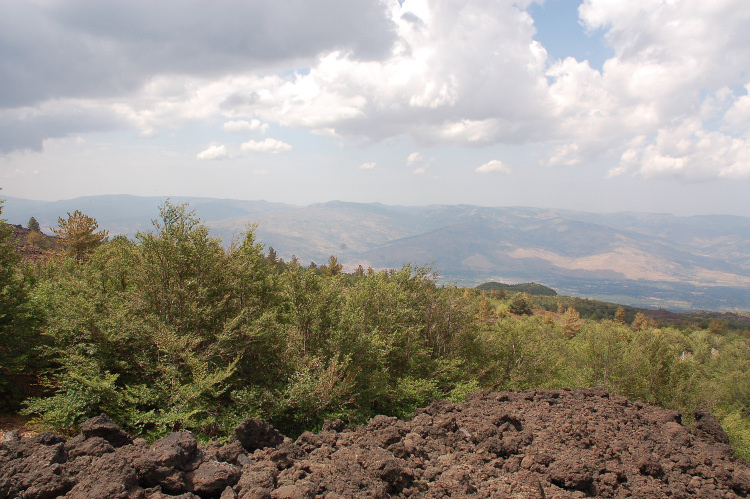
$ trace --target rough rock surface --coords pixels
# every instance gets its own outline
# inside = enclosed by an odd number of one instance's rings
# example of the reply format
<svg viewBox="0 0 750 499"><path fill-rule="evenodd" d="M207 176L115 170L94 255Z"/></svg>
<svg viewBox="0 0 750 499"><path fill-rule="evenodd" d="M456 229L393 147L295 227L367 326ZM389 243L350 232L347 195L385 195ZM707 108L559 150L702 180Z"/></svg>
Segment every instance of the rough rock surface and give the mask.
<svg viewBox="0 0 750 499"><path fill-rule="evenodd" d="M82 424L83 434L69 440L47 432L32 438L13 437L0 442L0 498L180 498L263 499L424 497L563 498L596 497L736 498L750 495L750 467L733 457L724 432L709 412L696 412L693 432L681 424L681 414L611 396L599 389L569 391L480 392L469 397L466 403L434 402L408 422L379 415L357 430L349 430L339 421L327 422L320 434L305 433L294 441L283 437L264 421L248 420L239 425L230 443L199 445L190 432L177 432L149 446L141 439L131 439L104 416Z"/></svg>

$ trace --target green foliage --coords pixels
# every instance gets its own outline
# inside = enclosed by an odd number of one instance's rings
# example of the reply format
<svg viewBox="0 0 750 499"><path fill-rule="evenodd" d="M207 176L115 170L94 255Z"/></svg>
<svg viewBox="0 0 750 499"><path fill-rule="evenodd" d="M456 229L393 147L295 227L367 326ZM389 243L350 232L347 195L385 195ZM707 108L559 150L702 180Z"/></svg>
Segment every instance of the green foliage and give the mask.
<svg viewBox="0 0 750 499"><path fill-rule="evenodd" d="M519 315L529 315L532 313L531 306L531 302L528 293L516 293L511 299L509 303L509 311L514 314Z"/></svg>
<svg viewBox="0 0 750 499"><path fill-rule="evenodd" d="M107 240L107 236L108 232L104 230L96 232L98 228L98 224L96 220L76 210L72 215L68 212L68 220L58 217L58 229L52 229L55 234L60 238L69 255L75 258L78 262L82 262L95 248Z"/></svg>
<svg viewBox="0 0 750 499"><path fill-rule="evenodd" d="M535 295L531 297L532 307L536 309L543 309L549 311L562 313L569 308L574 308L585 319L601 320L608 319L614 320L618 319L624 323L631 323L638 311L639 310L632 307L615 304L592 299L564 296L545 296Z"/></svg>
<svg viewBox="0 0 750 499"><path fill-rule="evenodd" d="M553 289L543 285L535 283L511 284L507 284L495 282L489 282L478 285L475 289L489 291L493 290L498 291L506 291L520 293L528 293L529 295L548 296L557 296L557 292Z"/></svg>
<svg viewBox="0 0 750 499"><path fill-rule="evenodd" d="M42 232L39 224L37 220L32 216L29 220L27 227L30 231L38 232Z"/></svg>
<svg viewBox="0 0 750 499"><path fill-rule="evenodd" d="M735 455L750 462L750 416L746 413L739 411L734 411L721 418L721 424L728 435Z"/></svg>
<svg viewBox="0 0 750 499"><path fill-rule="evenodd" d="M563 365L560 353L564 346L563 339L557 330L546 325L538 318L519 320L507 318L498 321L492 329L485 332L482 339L484 358L482 362L482 373L479 379L481 386L496 390L502 389L551 388L557 386Z"/></svg>
<svg viewBox="0 0 750 499"><path fill-rule="evenodd" d="M337 258L333 255L331 255L328 260L328 264L321 267L321 270L324 275L331 276L335 276L341 274L344 265L339 264Z"/></svg>
<svg viewBox="0 0 750 499"><path fill-rule="evenodd" d="M38 328L40 324L38 311L29 294L30 281L27 269L16 250L16 242L12 235L12 228L6 224L4 219L0 219L0 409L12 409L16 408L28 385L35 382L27 374L38 361L33 348L39 343ZM2 213L2 201L0 201L0 216Z"/></svg>
<svg viewBox="0 0 750 499"><path fill-rule="evenodd" d="M614 393L621 393L622 389L628 385L628 374L630 367L627 354L630 342L629 331L621 326L611 322L597 323L588 322L578 335L572 338L569 344L568 356L568 381L573 386L601 386Z"/></svg>
<svg viewBox="0 0 750 499"><path fill-rule="evenodd" d="M161 220L153 222L156 232L137 235L137 242L122 240L98 247L82 266L64 262L52 271L45 286L38 286L38 298L50 313L46 333L50 343L44 352L55 368L49 374L54 393L48 398L31 399L27 411L39 414L40 420L58 429L72 428L87 417L106 411L126 427L157 436L179 428L189 428L207 436L213 435L232 380L238 371L252 380L253 375L268 378L263 362L254 365L252 357L262 352L269 334L261 324L267 317L258 308L269 285L268 268L250 234L239 247L225 253L217 241L208 237L208 231L185 207L166 203L161 210Z"/></svg>

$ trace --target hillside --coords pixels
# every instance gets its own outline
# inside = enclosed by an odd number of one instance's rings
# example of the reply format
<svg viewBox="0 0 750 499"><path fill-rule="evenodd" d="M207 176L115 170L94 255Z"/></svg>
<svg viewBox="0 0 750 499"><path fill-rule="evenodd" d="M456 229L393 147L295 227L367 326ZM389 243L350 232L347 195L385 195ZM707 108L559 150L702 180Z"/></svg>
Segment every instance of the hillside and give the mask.
<svg viewBox="0 0 750 499"><path fill-rule="evenodd" d="M301 207L274 203L202 198L173 198L172 202L187 202L226 245L235 240L248 224L257 224L257 237L287 261L294 255L304 263L321 263L333 254L347 267L399 268L405 261L423 265L433 262L443 281L473 286L490 280L512 283L535 281L554 288L560 293L601 299L636 306L660 307L672 310L748 310L750 306L750 218L731 216L676 217L672 215L631 213L600 214L518 207L490 208L464 205L409 207L374 204L332 202ZM148 229L162 199L127 196L101 196L54 202L38 202L8 198L3 215L12 223L24 223L34 215L44 228L57 225L57 217L78 208L96 219L112 234L134 235L136 231Z"/></svg>
<svg viewBox="0 0 750 499"><path fill-rule="evenodd" d="M748 414L750 345L746 329L730 328L717 318L706 322L663 326L639 312L587 299L547 294L502 293L439 285L429 268L406 265L402 269L344 274L334 260L313 269L272 259L252 233L227 249L184 206L166 203L154 231L135 240L118 237L76 253L25 264L15 253L11 230L3 226L2 310L7 310L0 333L0 404L3 410L29 417L33 429L84 435L67 441L48 432L24 441L6 432L0 451L0 497L163 497L188 492L201 497L315 497L331 492L347 498L353 489L397 496L518 495L519 490L554 496L620 495L647 489L656 495L721 492L720 497L747 494L744 479L734 482L737 459L750 457L750 421ZM285 442L260 419L298 440ZM246 467L268 461L276 474ZM245 444L261 435L274 437L262 446ZM533 472L534 482L518 482L521 470ZM107 413L122 431L106 421L89 418ZM241 433L227 446L218 445L233 434ZM66 244L74 248L73 232L67 231ZM63 226L87 221L79 215ZM117 479L103 480L112 471Z"/></svg>

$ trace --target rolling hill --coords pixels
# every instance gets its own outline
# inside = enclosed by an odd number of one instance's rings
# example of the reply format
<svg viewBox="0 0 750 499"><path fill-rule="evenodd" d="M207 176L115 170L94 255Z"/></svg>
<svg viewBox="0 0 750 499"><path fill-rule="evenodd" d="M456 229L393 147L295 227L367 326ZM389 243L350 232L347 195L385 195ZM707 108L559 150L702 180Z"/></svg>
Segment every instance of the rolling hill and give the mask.
<svg viewBox="0 0 750 499"><path fill-rule="evenodd" d="M257 224L256 237L288 261L294 254L301 262L325 262L332 253L350 269L360 265L378 268L396 268L409 261L419 265L432 263L444 281L472 286L487 281L518 282L537 281L568 295L585 296L637 306L657 306L674 310L750 310L750 218L731 216L704 216L682 217L666 214L623 213L601 214L522 207L482 207L463 205L441 205L414 207L338 202L299 206L268 202L174 197L172 202L187 202L226 245L239 236L249 224ZM100 226L115 234L134 235L137 231L148 230L164 198L125 196L95 196L63 201L45 202L8 198L2 215L11 223L24 224L34 215L43 228L57 226L57 217L78 209L98 220Z"/></svg>

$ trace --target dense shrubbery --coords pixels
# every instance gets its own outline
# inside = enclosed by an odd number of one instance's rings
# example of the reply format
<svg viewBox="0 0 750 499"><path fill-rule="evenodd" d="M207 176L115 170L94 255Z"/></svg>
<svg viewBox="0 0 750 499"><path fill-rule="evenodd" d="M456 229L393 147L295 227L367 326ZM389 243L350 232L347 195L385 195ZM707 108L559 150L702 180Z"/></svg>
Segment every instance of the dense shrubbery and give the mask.
<svg viewBox="0 0 750 499"><path fill-rule="evenodd" d="M0 220L0 408L15 409L23 395L23 381L30 367L38 364L35 348L39 337L38 332L40 313L32 299L29 278L23 267L20 256L15 250L15 242L12 237L12 229ZM2 212L2 201L0 201L0 215Z"/></svg>
<svg viewBox="0 0 750 499"><path fill-rule="evenodd" d="M586 320L566 297L554 297L560 315L526 315L539 297L438 287L429 268L407 266L398 270L344 274L333 257L328 265L313 270L267 257L251 231L226 250L186 208L166 203L152 232L102 243L83 258L60 257L25 266L14 256L7 234L0 238L5 247L0 275L1 382L6 390L28 373L46 383L46 391L26 400L26 411L47 427L62 431L73 429L84 419L104 411L129 431L154 438L177 429L190 429L203 438L227 436L239 419L262 416L291 436L320 426L325 419L338 417L356 424L378 413L406 417L436 396L458 400L473 390L602 386L614 393L681 410L688 416L700 405L718 413L742 453L750 449L747 409L750 405L750 347L747 333L723 333L704 328L658 328L621 311L602 321ZM8 400L19 401L22 394L14 393Z"/></svg>

